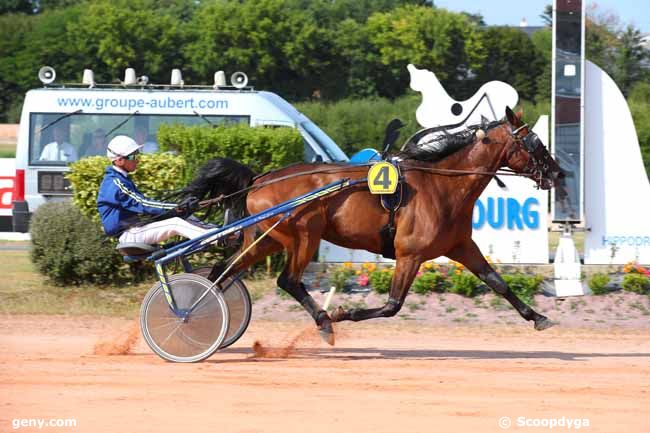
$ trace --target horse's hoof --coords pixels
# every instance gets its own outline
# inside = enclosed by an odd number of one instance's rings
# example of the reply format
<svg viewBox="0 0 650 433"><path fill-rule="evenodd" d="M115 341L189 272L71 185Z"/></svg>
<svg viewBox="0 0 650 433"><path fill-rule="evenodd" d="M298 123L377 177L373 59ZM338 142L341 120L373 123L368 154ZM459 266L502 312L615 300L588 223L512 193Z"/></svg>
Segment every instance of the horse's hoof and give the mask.
<svg viewBox="0 0 650 433"><path fill-rule="evenodd" d="M541 316L539 319L535 320L534 328L539 331L547 329L555 325L556 323L544 316Z"/></svg>
<svg viewBox="0 0 650 433"><path fill-rule="evenodd" d="M319 327L319 333L322 340L329 345L334 346L335 342L335 338L333 329L331 321L327 319L323 321Z"/></svg>
<svg viewBox="0 0 650 433"><path fill-rule="evenodd" d="M344 320L346 316L347 312L340 306L331 312L331 318L333 322L338 322Z"/></svg>

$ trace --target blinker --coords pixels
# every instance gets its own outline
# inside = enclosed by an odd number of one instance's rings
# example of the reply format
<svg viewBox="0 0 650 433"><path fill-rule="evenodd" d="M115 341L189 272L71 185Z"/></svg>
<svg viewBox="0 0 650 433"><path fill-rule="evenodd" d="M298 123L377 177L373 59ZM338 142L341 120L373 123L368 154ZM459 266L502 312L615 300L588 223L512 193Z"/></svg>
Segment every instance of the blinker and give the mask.
<svg viewBox="0 0 650 433"><path fill-rule="evenodd" d="M537 134L531 131L524 137L522 139L523 144L526 149L529 153L533 153L541 144L541 141L537 135Z"/></svg>

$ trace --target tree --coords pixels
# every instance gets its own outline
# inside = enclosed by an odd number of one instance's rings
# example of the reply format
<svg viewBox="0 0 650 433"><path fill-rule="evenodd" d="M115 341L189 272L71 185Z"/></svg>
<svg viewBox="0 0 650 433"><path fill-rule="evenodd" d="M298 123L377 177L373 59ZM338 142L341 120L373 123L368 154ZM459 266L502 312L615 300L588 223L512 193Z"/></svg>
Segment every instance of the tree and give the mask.
<svg viewBox="0 0 650 433"><path fill-rule="evenodd" d="M0 0L0 14L17 13L31 14L34 13L34 7L31 0Z"/></svg>
<svg viewBox="0 0 650 433"><path fill-rule="evenodd" d="M263 0L255 2L224 1L206 4L197 11L190 26L190 42L184 51L192 66L192 74L203 77L210 76L219 68L227 72L239 70L245 71L257 86L271 88L290 98L305 98L328 87L336 70L336 56L333 51L332 30L321 26L308 11L288 7L285 0Z"/></svg>
<svg viewBox="0 0 650 433"><path fill-rule="evenodd" d="M544 101L550 102L551 97L552 75L552 30L547 28L536 32L531 37L531 41L535 47L535 51L540 58L541 72L537 77L536 82L536 88L537 92L534 98L534 100L539 102Z"/></svg>
<svg viewBox="0 0 650 433"><path fill-rule="evenodd" d="M541 17L546 27L551 27L553 23L553 8L551 4L547 4L544 8L543 13L539 16Z"/></svg>
<svg viewBox="0 0 650 433"><path fill-rule="evenodd" d="M393 98L404 93L409 81L406 65L411 63L434 71L442 83L454 96L462 98L471 94L465 83L472 71L481 68L486 55L477 27L465 16L445 10L426 7L403 6L386 13L376 13L369 17L367 25L370 43L376 54L378 62L374 68L375 72L374 80L380 84L380 95Z"/></svg>
<svg viewBox="0 0 650 433"><path fill-rule="evenodd" d="M12 13L37 14L46 11L74 6L80 3L79 1L75 0L0 0L0 14Z"/></svg>
<svg viewBox="0 0 650 433"><path fill-rule="evenodd" d="M379 95L379 87L383 84L376 81L377 72L375 67L379 62L379 54L373 49L369 40L369 35L365 23L359 23L351 19L343 20L337 27L334 39L335 52L339 55L341 66L337 82L342 82L343 88L339 90L342 97L367 97Z"/></svg>
<svg viewBox="0 0 650 433"><path fill-rule="evenodd" d="M0 17L0 26L8 31L0 40L0 87L2 91L1 104L3 121L17 121L20 105L26 91L40 85L37 75L39 68L45 65L53 66L57 71L58 77L67 77L70 82L74 74L78 74L80 79L83 66L82 60L76 55L74 48L69 42L68 35L68 26L77 20L82 11L78 6L43 13L35 16L13 15L7 15Z"/></svg>
<svg viewBox="0 0 650 433"><path fill-rule="evenodd" d="M169 9L159 8L161 2L154 0L104 0L87 4L82 15L76 23L70 22L68 26L68 37L77 57L81 59L85 67L93 67L98 82L110 82L121 76L126 67L133 67L137 73L146 75L154 82L160 83L169 81L171 69L175 67L182 68L185 63L182 53L184 38L180 22ZM81 74L83 67L77 72Z"/></svg>
<svg viewBox="0 0 650 433"><path fill-rule="evenodd" d="M470 21L478 26L486 26L486 24L483 17L481 13L475 13L461 12L461 14L468 18Z"/></svg>
<svg viewBox="0 0 650 433"><path fill-rule="evenodd" d="M476 70L478 84L493 80L499 80L511 84L518 92L521 98L534 101L537 90L536 81L542 72L544 65L543 58L529 37L521 29L510 27L488 27L481 32L483 46L487 53L485 61L481 67Z"/></svg>
<svg viewBox="0 0 650 433"><path fill-rule="evenodd" d="M643 67L644 61L650 58L648 51L641 45L641 40L642 36L639 30L629 25L628 25L625 31L620 33L618 39L621 47L617 50L615 58L615 67L614 78L624 95L628 95L631 88L634 84L642 79L646 73Z"/></svg>
<svg viewBox="0 0 650 433"><path fill-rule="evenodd" d="M616 36L619 25L619 19L615 14L608 12L601 12L597 5L593 4L587 10L587 15L585 23L585 44L586 58L596 64L614 78L616 49L621 45Z"/></svg>
<svg viewBox="0 0 650 433"><path fill-rule="evenodd" d="M25 43L24 36L30 32L32 27L31 25L32 21L27 16L18 14L8 14L0 16L0 27L5 32L2 38L0 38L0 123L12 122L16 122L19 116L18 109L21 102L20 96L23 88L22 76L22 71L18 69L17 62L21 51L25 49Z"/></svg>
<svg viewBox="0 0 650 433"><path fill-rule="evenodd" d="M35 13L39 13L56 9L60 9L76 5L80 3L78 0L31 0L31 2L35 8Z"/></svg>
<svg viewBox="0 0 650 433"><path fill-rule="evenodd" d="M388 12L399 6L410 5L417 6L427 2L420 0L338 0L334 1L330 0L287 0L286 7L298 10L303 10L307 12L322 26L328 28L335 28L341 22L347 19L351 19L359 23L365 23L370 15L379 12Z"/></svg>

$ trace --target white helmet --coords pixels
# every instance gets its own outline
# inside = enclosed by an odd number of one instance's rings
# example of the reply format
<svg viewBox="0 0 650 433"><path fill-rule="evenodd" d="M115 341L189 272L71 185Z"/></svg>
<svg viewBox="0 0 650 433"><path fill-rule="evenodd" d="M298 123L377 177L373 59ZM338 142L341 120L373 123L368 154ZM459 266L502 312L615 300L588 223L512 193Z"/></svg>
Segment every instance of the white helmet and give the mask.
<svg viewBox="0 0 650 433"><path fill-rule="evenodd" d="M117 158L125 157L141 149L143 147L137 144L135 140L125 135L118 135L111 140L107 147L107 156L113 161L119 159Z"/></svg>

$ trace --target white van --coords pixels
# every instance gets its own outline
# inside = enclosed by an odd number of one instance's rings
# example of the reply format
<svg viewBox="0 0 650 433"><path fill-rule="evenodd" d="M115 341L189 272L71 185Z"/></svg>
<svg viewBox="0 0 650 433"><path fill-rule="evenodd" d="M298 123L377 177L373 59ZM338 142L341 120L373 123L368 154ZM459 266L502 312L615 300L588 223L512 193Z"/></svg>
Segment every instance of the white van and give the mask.
<svg viewBox="0 0 650 433"><path fill-rule="evenodd" d="M149 85L145 76L134 80L134 73L124 75L130 84L106 85L93 83L92 74L84 73L85 84L54 84L55 71L45 66L38 74L45 87L27 92L20 121L16 155L16 174L12 205L13 231L27 232L30 214L47 200L59 200L71 195L70 185L63 175L69 170L68 163L85 156L105 154L105 145L114 135L125 134L131 136L141 144L145 144L144 151L155 151L157 147L156 138L158 129L162 124L177 123L188 125L246 123L252 126L286 126L296 128L304 139L305 161L348 161L347 157L334 141L309 119L278 95L246 87L247 79L243 73L233 74L234 86L185 86L176 70L171 74L175 82L171 85Z"/></svg>

